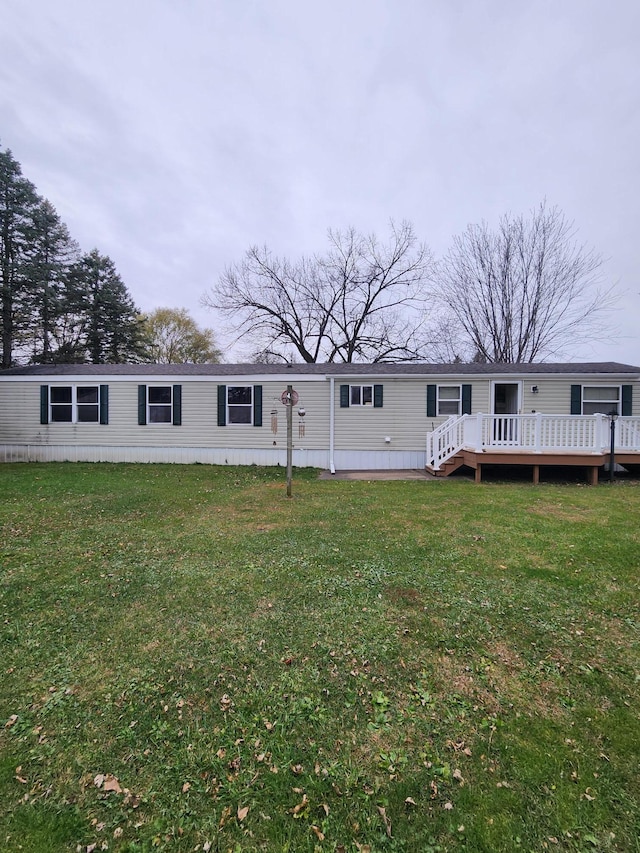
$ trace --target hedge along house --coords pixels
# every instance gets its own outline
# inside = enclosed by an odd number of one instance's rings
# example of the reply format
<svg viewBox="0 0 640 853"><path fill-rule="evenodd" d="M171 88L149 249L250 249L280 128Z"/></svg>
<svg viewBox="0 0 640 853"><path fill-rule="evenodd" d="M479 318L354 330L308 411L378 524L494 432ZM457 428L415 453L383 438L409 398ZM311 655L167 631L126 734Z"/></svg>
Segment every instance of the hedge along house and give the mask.
<svg viewBox="0 0 640 853"><path fill-rule="evenodd" d="M610 411L617 414L616 462L640 465L640 368L616 363L568 364L408 364L194 365L67 365L15 368L0 373L0 461L106 461L286 465L286 411L280 397L290 384L299 395L293 414L294 465L335 470L425 468L443 476L463 464L475 469L478 480L483 464L525 464L533 466L535 480L540 465L573 464L589 467L592 480L609 459Z"/></svg>

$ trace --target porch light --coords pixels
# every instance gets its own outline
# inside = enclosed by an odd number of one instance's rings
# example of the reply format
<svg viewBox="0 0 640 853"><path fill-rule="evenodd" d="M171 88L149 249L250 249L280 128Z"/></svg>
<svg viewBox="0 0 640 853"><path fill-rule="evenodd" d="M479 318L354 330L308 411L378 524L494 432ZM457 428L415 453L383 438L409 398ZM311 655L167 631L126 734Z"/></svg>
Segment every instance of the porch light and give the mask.
<svg viewBox="0 0 640 853"><path fill-rule="evenodd" d="M531 392L534 394L538 394L539 393L539 389L537 385L533 385L531 388Z"/></svg>
<svg viewBox="0 0 640 853"><path fill-rule="evenodd" d="M618 415L617 409L612 409L608 414L610 421L610 449L609 472L609 482L613 484L615 475L614 471L615 467L615 425Z"/></svg>

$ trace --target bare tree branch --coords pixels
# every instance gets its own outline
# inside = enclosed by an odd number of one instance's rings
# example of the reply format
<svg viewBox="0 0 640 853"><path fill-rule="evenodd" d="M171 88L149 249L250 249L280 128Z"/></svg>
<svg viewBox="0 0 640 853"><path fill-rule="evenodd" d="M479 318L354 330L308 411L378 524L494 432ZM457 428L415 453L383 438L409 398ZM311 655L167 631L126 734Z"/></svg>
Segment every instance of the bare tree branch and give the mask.
<svg viewBox="0 0 640 853"><path fill-rule="evenodd" d="M329 248L325 254L293 262L273 256L266 247L249 249L241 263L230 266L213 289L203 297L203 304L218 310L234 320L235 331L241 338L247 336L259 343L257 350L269 358L278 358L292 348L304 362L402 361L424 357L419 348L420 307L425 301L424 287L433 263L430 251L418 243L408 222L397 227L392 224L388 245L380 244L374 235L364 236L353 230L328 232Z"/></svg>
<svg viewBox="0 0 640 853"><path fill-rule="evenodd" d="M615 304L614 290L599 288L602 257L575 242L575 228L556 207L548 209L543 202L528 218L503 216L496 231L490 230L487 224L471 225L464 234L455 238L453 246L439 266L437 275L440 298L465 335L467 352L479 360L506 363L531 362L558 355L575 347L577 342L605 337L609 331L603 317Z"/></svg>

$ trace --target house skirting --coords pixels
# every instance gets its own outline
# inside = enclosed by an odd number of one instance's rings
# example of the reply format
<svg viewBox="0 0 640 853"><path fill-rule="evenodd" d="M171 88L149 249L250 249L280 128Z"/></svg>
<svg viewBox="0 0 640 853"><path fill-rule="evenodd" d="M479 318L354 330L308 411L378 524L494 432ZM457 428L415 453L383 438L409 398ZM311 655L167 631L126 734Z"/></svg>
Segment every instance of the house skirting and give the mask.
<svg viewBox="0 0 640 853"><path fill-rule="evenodd" d="M0 462L108 462L192 464L286 466L286 449L281 449L127 446L51 444L44 445L28 444L2 444L0 448ZM335 450L334 455L334 465L337 470L384 470L424 468L426 463L426 453L418 451L369 451ZM293 448L293 466L298 467L312 467L326 469L330 467L329 450L314 450Z"/></svg>

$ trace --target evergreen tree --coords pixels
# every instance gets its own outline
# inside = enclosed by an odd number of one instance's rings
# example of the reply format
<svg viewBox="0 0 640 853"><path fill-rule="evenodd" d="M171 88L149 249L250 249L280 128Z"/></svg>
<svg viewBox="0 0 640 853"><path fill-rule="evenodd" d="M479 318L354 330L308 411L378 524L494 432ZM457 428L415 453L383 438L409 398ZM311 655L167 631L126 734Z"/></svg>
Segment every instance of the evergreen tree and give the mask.
<svg viewBox="0 0 640 853"><path fill-rule="evenodd" d="M41 201L32 183L23 177L20 165L9 151L0 151L0 314L2 357L2 368L9 368L14 362L14 353L26 324L25 307L25 292L27 280L27 261L30 257L34 211Z"/></svg>
<svg viewBox="0 0 640 853"><path fill-rule="evenodd" d="M69 278L66 309L69 314L77 317L82 325L76 355L84 349L84 360L96 364L140 361L145 354L139 313L112 260L94 249L85 255L72 267Z"/></svg>
<svg viewBox="0 0 640 853"><path fill-rule="evenodd" d="M59 361L58 350L66 351L69 320L65 313L65 292L70 265L77 260L79 253L77 245L71 238L66 225L62 222L53 205L45 199L35 210L33 220L31 256L26 265L27 283L24 299L28 315L29 342L32 362L47 363Z"/></svg>

